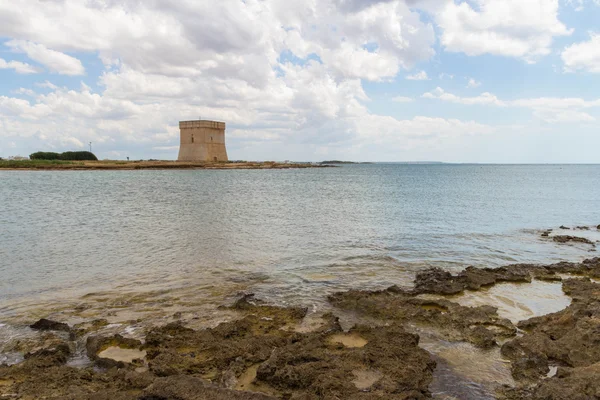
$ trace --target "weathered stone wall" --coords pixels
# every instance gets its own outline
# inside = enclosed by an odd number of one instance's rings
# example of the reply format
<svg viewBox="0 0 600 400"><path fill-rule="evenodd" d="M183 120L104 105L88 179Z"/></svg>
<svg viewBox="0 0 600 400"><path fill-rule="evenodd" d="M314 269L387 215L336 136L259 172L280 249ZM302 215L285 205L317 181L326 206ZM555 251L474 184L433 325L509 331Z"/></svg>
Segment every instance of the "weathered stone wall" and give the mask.
<svg viewBox="0 0 600 400"><path fill-rule="evenodd" d="M182 121L179 123L180 129L180 148L178 161L228 161L228 159L225 142L225 134L226 124L221 122L201 120L195 121Z"/></svg>

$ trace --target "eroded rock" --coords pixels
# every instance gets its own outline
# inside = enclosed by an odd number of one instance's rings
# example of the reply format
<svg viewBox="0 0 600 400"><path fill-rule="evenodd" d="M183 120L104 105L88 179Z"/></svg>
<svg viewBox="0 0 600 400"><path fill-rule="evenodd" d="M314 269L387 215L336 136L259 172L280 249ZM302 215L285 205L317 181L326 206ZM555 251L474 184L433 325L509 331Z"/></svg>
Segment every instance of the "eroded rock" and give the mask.
<svg viewBox="0 0 600 400"><path fill-rule="evenodd" d="M579 237L568 235L558 235L553 237L553 241L557 242L558 243L566 243L570 242L583 243L592 245L596 245L592 241L586 238Z"/></svg>
<svg viewBox="0 0 600 400"><path fill-rule="evenodd" d="M42 331L62 331L70 333L71 329L68 324L42 318L30 326L31 329Z"/></svg>

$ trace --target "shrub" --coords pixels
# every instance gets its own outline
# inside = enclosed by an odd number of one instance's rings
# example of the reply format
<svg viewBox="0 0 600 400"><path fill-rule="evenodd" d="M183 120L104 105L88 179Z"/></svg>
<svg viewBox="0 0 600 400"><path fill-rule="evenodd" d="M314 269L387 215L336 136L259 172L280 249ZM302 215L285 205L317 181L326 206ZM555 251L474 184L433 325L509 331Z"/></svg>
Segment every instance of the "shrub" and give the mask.
<svg viewBox="0 0 600 400"><path fill-rule="evenodd" d="M87 151L80 151L74 152L68 151L70 152L65 152L61 154L60 153L59 160L76 161L96 161L98 160L96 156L92 153Z"/></svg>
<svg viewBox="0 0 600 400"><path fill-rule="evenodd" d="M59 160L61 155L61 154L53 152L37 152L30 155L30 159L33 160Z"/></svg>

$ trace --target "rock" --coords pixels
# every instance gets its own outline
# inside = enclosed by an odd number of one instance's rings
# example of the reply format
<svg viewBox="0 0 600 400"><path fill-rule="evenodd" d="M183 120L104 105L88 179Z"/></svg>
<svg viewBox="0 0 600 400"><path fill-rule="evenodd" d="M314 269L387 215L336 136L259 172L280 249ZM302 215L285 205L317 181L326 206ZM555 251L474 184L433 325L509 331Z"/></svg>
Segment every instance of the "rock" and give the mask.
<svg viewBox="0 0 600 400"><path fill-rule="evenodd" d="M196 377L181 375L159 378L154 383L144 390L144 394L138 400L167 400L171 399L182 400L274 400L277 398L270 396L264 394L238 391L219 388L208 383L208 382Z"/></svg>
<svg viewBox="0 0 600 400"><path fill-rule="evenodd" d="M562 226L561 224L560 229L569 230L572 228L568 227L567 227L563 225Z"/></svg>
<svg viewBox="0 0 600 400"><path fill-rule="evenodd" d="M588 230L591 229L587 226L578 226L574 229L581 230Z"/></svg>
<svg viewBox="0 0 600 400"><path fill-rule="evenodd" d="M549 379L544 379L537 385L530 387L519 386L515 388L505 388L500 395L499 399L516 400L579 400L596 399L600 398L600 381L597 376L600 376L600 364L595 364L587 367L567 369L560 367L556 376Z"/></svg>
<svg viewBox="0 0 600 400"><path fill-rule="evenodd" d="M467 341L480 347L487 348L494 346L498 340L512 337L516 332L516 327L507 319L498 317L496 308L491 306L467 307L445 300L427 300L418 298L418 292L401 291L393 287L382 291L360 291L354 290L332 294L327 298L334 306L359 313L361 315L385 321L393 321L422 324L434 327L441 332L448 340L457 341ZM436 291L435 286L428 286L426 290ZM466 277L462 279L461 287L466 286ZM443 291L447 292L448 286L442 282ZM489 282L484 279L476 282Z"/></svg>
<svg viewBox="0 0 600 400"><path fill-rule="evenodd" d="M28 366L45 367L64 365L68 360L72 353L71 346L66 342L61 341L52 346L26 353L24 357Z"/></svg>
<svg viewBox="0 0 600 400"><path fill-rule="evenodd" d="M466 289L473 290L478 290L483 287L490 286L499 282L531 282L531 274L541 267L524 265L515 265L509 267L495 268L497 269L468 267L456 276L438 268L432 268L416 274L415 285L415 293L422 294L426 293L448 295L460 293Z"/></svg>
<svg viewBox="0 0 600 400"><path fill-rule="evenodd" d="M29 327L32 329L42 331L62 331L70 333L71 329L68 324L46 319L41 319L36 322Z"/></svg>
<svg viewBox="0 0 600 400"><path fill-rule="evenodd" d="M594 245L594 243L588 239L586 238L577 237L568 235L558 235L553 237L553 241L559 243L576 242Z"/></svg>
<svg viewBox="0 0 600 400"><path fill-rule="evenodd" d="M94 332L108 325L108 320L104 319L97 319L89 322L85 322L78 324L74 325L73 331L77 337L81 337L91 332Z"/></svg>
<svg viewBox="0 0 600 400"><path fill-rule="evenodd" d="M547 274L541 273L539 274L535 274L534 277L537 280L552 282L558 282L562 281L562 277L560 275L552 274Z"/></svg>
<svg viewBox="0 0 600 400"><path fill-rule="evenodd" d="M415 281L415 291L421 293L452 294L457 294L461 292L465 289L465 284L456 277L452 276L452 274L439 268L432 268L425 271L417 273Z"/></svg>
<svg viewBox="0 0 600 400"><path fill-rule="evenodd" d="M597 228L597 230L600 230L600 225L598 225Z"/></svg>

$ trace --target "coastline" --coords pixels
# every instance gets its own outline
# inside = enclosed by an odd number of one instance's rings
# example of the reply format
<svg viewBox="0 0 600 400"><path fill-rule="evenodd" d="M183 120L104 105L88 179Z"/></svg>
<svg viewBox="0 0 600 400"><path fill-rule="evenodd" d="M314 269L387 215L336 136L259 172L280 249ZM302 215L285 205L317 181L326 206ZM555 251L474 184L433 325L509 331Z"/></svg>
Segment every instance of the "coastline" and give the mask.
<svg viewBox="0 0 600 400"><path fill-rule="evenodd" d="M25 161L0 161L0 171L53 170L53 171L76 170L146 170L151 169L156 170L197 169L218 170L241 169L293 169L316 168L323 168L336 167L332 165L305 163L256 162L190 162L168 161L115 161L111 160L97 161L71 161L57 162L31 161L27 160Z"/></svg>
<svg viewBox="0 0 600 400"><path fill-rule="evenodd" d="M106 320L89 320L73 325L43 319L30 326L43 334L36 339L15 343L15 349L25 354L23 362L10 366L0 366L0 394L22 398L115 399L130 400L163 398L198 399L366 399L370 398L411 399L432 399L431 385L439 385L437 371L446 367L444 360L419 343L423 332L442 341L462 343L483 352L493 351L501 355L514 381L508 384L500 379L493 383L494 396L501 399L530 399L567 398L573 394L600 390L600 382L593 378L600 370L600 351L589 347L590 340L600 340L600 303L597 295L600 291L600 257L578 263L564 262L548 265L518 264L497 268L467 268L455 275L435 267L418 273L412 290L393 286L383 290L352 290L335 293L327 298L335 310L320 316L310 324L306 324L308 309L265 304L251 294L242 295L231 306L222 306L223 311L235 313L238 317L213 328L194 330L176 313L161 326L148 327L142 340L107 331L110 326ZM468 307L455 302L455 295L484 292L499 285L516 284L525 292L534 281L558 285L573 301L562 310L515 322L498 315L498 309L490 305ZM88 361L82 368L68 364L81 350ZM344 328L340 316L352 314L352 326Z"/></svg>

